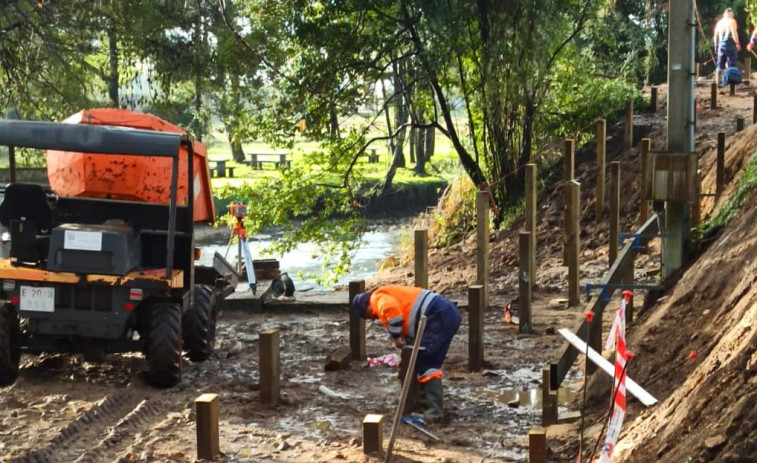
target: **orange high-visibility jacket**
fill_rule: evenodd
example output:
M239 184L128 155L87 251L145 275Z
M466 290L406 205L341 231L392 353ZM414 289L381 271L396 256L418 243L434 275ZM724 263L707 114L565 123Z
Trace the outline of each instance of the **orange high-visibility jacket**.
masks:
M381 322L393 338L397 338L401 336L414 336L419 315L424 313L437 293L418 287L398 286L388 285L376 289L371 295L369 301L369 309Z

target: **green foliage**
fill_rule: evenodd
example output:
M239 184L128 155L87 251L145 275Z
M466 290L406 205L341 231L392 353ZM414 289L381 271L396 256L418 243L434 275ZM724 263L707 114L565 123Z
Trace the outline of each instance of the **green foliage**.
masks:
M748 163L739 176L735 187L727 203L720 208L717 214L706 223L696 228L699 236L708 236L729 223L741 210L752 192L757 185L757 153L752 155Z

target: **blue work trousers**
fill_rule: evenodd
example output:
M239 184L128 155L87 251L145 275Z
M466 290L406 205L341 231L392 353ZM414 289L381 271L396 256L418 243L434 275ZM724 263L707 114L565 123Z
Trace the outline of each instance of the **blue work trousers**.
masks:
M461 319L459 310L455 304L442 296L437 295L428 308L426 312L427 321L423 337L420 344L423 349L419 351L416 366L416 373L419 377L429 370L436 369L440 371L452 340L460 325Z
M719 42L718 46L717 69L722 70L726 68L725 64L727 63L727 67L737 67L738 59L737 51L735 43L733 39L729 38Z

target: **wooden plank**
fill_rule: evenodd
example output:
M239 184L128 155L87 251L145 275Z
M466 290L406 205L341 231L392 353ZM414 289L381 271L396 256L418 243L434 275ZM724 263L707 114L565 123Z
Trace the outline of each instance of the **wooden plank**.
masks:
M218 399L216 394L203 394L195 400L196 412L197 452L198 459L214 461L220 455L218 417Z
M259 353L260 397L261 403L269 404L276 402L280 399L280 355L279 330L273 329L259 332Z
M329 353L325 366L325 371L335 371L348 369L350 368L351 354L351 348L348 346L341 346Z
M606 119L598 119L596 127L596 141L597 145L596 150L597 172L596 205L596 222L600 223L603 217L605 204L605 180L606 158Z
M610 204L609 244L609 264L611 265L617 259L619 242L620 207L620 161L613 161L611 164L611 181Z
M408 374L403 384L402 390L396 411L393 423L389 442L384 460L384 463L391 461L394 442L396 437L396 433L400 426L406 399L410 389L410 383L415 383L412 379L412 373L414 372L417 358L422 338L425 331L426 323L427 319L425 315L422 315L419 324L415 341L407 369Z
M546 463L546 429L542 427L534 427L529 430L529 452L528 463Z
M490 205L489 200L490 194L488 190L479 190L476 197L477 215L477 273L476 284L484 286L484 296L483 301L484 307L489 307L489 278L490 274L489 255L489 213Z
M645 138L640 141L640 160L641 166L640 170L641 174L640 206L640 221L642 224L646 222L649 216L649 203L646 194L648 189L647 185L648 177L647 167L648 169L648 157L651 145L651 139Z
M428 288L429 275L428 262L428 229L416 229L414 232L414 264L415 268L414 277L414 283L416 287Z
M531 163L526 165L526 209L525 213L526 231L531 232L531 250L529 268L529 274L531 278L532 285L536 283L536 251L537 235L536 230L538 190L537 187L537 168L536 164Z
M367 414L363 421L363 449L365 454L379 454L383 452L383 425L384 415L376 414Z
M567 182L573 180L575 176L575 140L571 139L565 139L564 144L564 180ZM563 265L568 265L568 250L569 230L568 205L570 200L567 188L564 193L565 212L564 221L564 231L563 236L564 240L563 255Z
M484 287L481 285L473 285L468 287L469 319L468 367L469 371L481 371L484 360L484 342L483 338L484 332Z
M354 313L351 309L349 312L350 328L350 347L353 360L364 360L366 357L366 351L365 320ZM365 291L365 280L349 281L349 299L350 307L356 295Z
M524 231L519 232L519 297L518 301L519 329L519 333L527 333L531 332L532 326L532 311L533 277L531 265L533 248L532 245L532 232Z
M574 306L580 304L580 283L579 279L580 275L579 259L580 251L580 185L577 181L572 181L566 185L566 189L569 199L567 227L568 235L567 247L568 255L568 283L569 287L568 294L569 305Z

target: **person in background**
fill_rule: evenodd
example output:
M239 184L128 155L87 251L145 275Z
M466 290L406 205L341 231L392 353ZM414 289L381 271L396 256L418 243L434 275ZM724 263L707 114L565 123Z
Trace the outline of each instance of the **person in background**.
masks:
M717 55L715 81L718 81L719 72L725 68L726 61L729 68L737 66L738 58L737 54L741 49L738 34L737 25L732 8L726 8L721 19L717 23L714 31L713 42L715 46Z
M401 348L414 340L421 314L427 316L426 327L420 344L415 371L417 380L420 384L420 403L427 408L422 415L428 422L442 418L443 412L442 366L452 340L459 327L461 319L459 310L455 304L446 298L429 290L418 287L387 285L374 290L357 294L352 302L352 309L357 316L368 319L378 319L384 325L396 347Z

